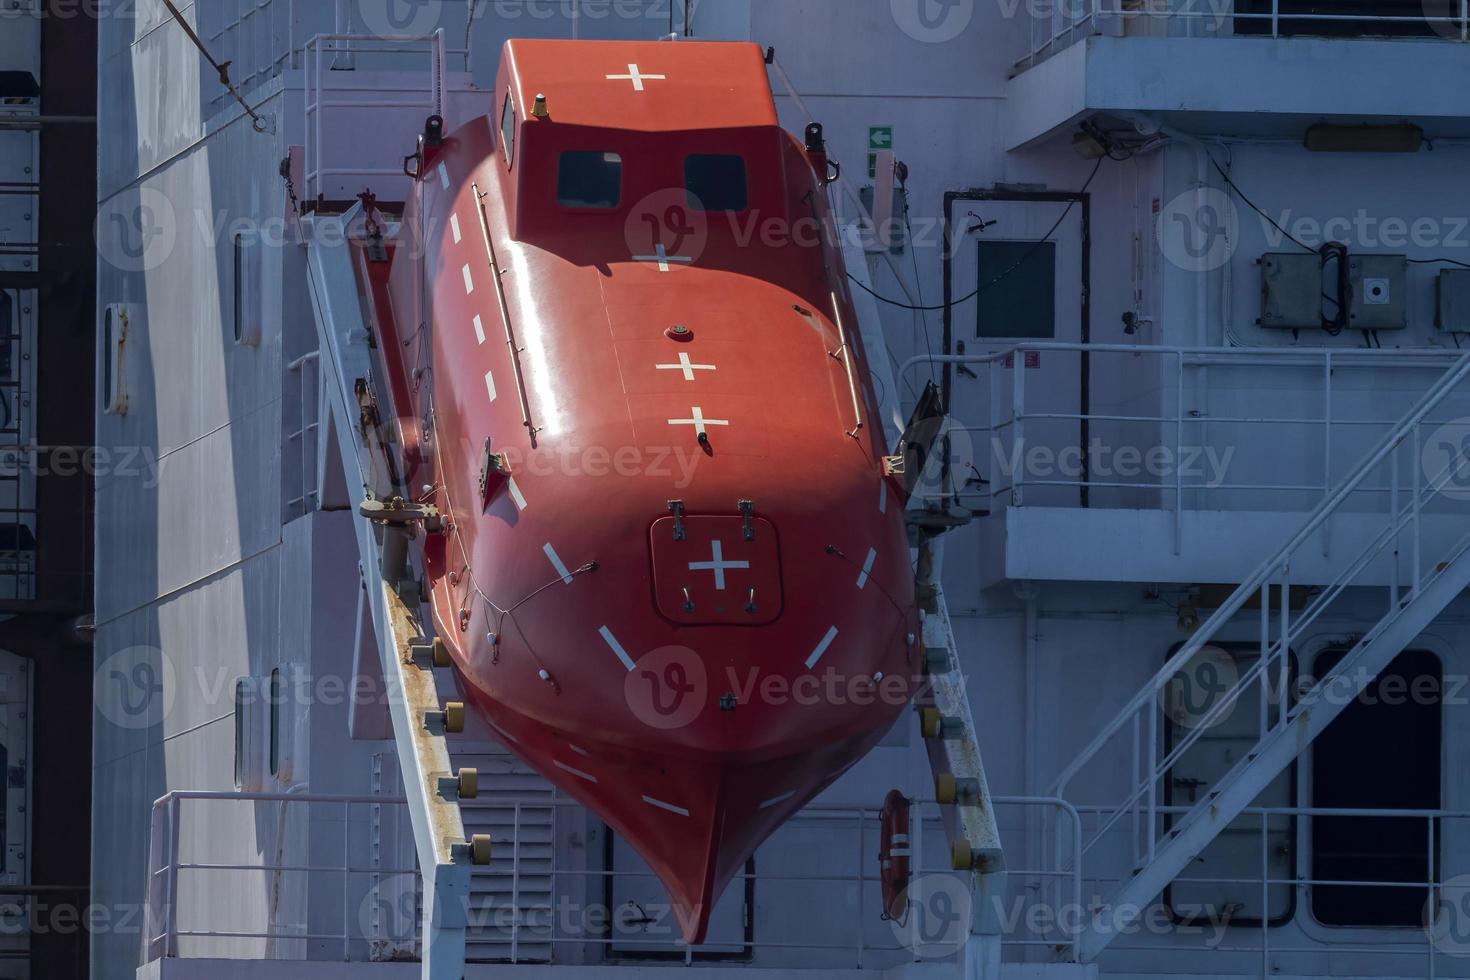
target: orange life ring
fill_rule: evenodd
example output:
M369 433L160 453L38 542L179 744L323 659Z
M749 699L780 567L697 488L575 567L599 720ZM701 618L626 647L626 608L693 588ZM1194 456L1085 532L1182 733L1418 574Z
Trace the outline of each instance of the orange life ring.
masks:
M902 921L907 911L907 893L911 872L910 801L899 790L893 790L886 796L880 815L880 847L879 862L884 910L888 918Z

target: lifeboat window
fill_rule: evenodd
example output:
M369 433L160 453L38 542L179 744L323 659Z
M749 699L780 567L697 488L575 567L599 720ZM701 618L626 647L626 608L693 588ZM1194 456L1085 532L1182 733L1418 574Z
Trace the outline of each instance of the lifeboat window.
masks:
M515 112L512 98L508 93L504 103L501 123L502 149L508 166L513 164L515 136Z
M562 206L572 208L612 209L619 205L621 190L622 160L618 153L595 151L569 151L561 154L559 165L558 200Z
M744 212L748 206L747 174L744 159L737 155L709 155L690 155L685 162L686 187L689 207L706 212Z

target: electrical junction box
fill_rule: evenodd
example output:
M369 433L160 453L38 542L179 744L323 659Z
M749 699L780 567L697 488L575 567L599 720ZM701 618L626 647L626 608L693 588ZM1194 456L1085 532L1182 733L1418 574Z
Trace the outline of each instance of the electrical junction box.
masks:
M1269 253L1262 255L1258 263L1261 270L1262 294L1260 326L1281 329L1317 329L1321 327L1324 306L1323 293L1323 271L1321 257L1315 253L1294 252L1290 253Z
M1350 256L1349 265L1352 293L1350 328L1363 330L1402 329L1408 327L1407 298L1407 258L1403 255L1354 254Z
M1447 269L1440 272L1436 285L1437 301L1436 325L1439 330L1447 332L1470 332L1470 269Z

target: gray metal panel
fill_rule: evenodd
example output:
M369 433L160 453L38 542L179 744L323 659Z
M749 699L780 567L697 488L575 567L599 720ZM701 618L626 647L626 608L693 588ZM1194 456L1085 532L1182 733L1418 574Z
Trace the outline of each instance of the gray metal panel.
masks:
M1445 269L1440 272L1436 284L1437 311L1436 326L1441 330L1449 332L1470 332L1470 269Z
M1318 255L1302 252L1290 253L1271 253L1261 256L1260 263L1262 289L1261 326L1290 329L1316 329L1321 327L1323 306L1322 291L1322 263Z
M1351 257L1349 263L1353 296L1351 307L1351 326L1356 329L1374 330L1381 329L1405 329L1408 325L1407 258L1403 255L1380 255L1358 254Z

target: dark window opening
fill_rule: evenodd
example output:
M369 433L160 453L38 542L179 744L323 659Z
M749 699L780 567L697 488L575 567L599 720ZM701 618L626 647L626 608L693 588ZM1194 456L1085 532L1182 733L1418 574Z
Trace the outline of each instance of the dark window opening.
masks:
M233 241L234 283L233 302L233 323L234 339L237 344L242 340L244 331L244 293L245 261L243 235L236 234Z
M746 167L743 158L737 155L691 155L686 159L685 172L688 205L693 209L708 212L742 212L748 208L748 189Z
M1312 806L1323 809L1438 810L1441 805L1441 748L1443 672L1439 659L1428 651L1412 650L1402 653L1316 740L1313 747ZM1314 817L1311 821L1312 880L1416 883L1432 881L1429 818ZM1428 888L1318 885L1311 890L1313 915L1322 924L1350 927L1421 927L1428 897ZM1346 651L1330 650L1318 655L1315 674L1320 678L1340 662ZM1440 840L1437 820L1433 839Z
M113 403L113 369L115 353L114 348L114 317L112 307L105 310L102 334L102 362L101 366L102 382L102 406L104 411L110 411Z
M560 154L558 181L558 203L564 207L581 208L612 209L618 206L621 194L622 159L619 154L599 151L570 151Z
M278 667L272 671L270 677L270 721L269 744L269 769L272 776L278 775L280 767L281 727L282 693L281 672Z
M1276 33L1283 36L1362 37L1366 36L1425 37L1440 34L1459 39L1458 23L1432 22L1427 17L1458 17L1458 3L1426 3L1422 0L1279 0ZM1235 0L1236 14L1264 15L1235 19L1233 32L1238 35L1273 35L1273 0ZM1388 18L1384 19L1329 19L1338 17Z
M978 248L978 279L981 289L977 297L977 337L989 338L1054 339L1056 328L1056 243L1051 241L981 241Z
M246 683L243 678L236 682L234 693L234 782L237 790L243 788L245 775L246 710L247 706L246 691Z
M14 380L14 352L20 341L19 334L20 326L19 319L15 312L15 302L10 292L0 292L0 379ZM10 425L7 420L1 428L6 428ZM3 398L3 390L0 390L0 398ZM9 415L7 406L5 414Z
M515 129L515 116L513 99L511 95L507 94L503 108L501 127L502 149L508 166L512 164L514 159Z

